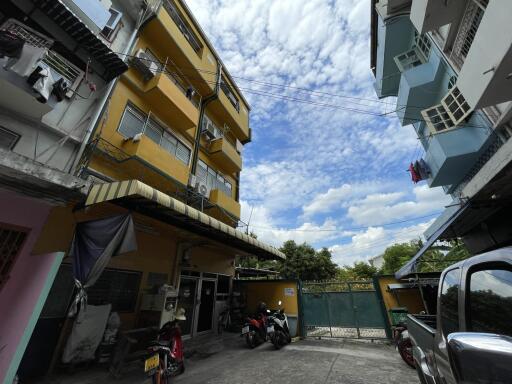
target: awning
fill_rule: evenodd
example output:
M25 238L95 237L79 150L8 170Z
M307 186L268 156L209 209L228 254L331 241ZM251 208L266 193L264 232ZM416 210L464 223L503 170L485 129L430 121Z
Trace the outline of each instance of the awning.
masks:
M255 256L266 259L285 259L285 255L277 249L227 225L220 221L180 201L137 180L126 180L117 182L93 185L88 195L85 204L87 206L109 201L126 208L188 231L217 241Z
M35 4L49 17L67 33L81 46L88 51L91 56L105 68L105 72L104 76L107 82L125 72L128 68L127 64L115 53L98 37L64 4L59 0L35 0Z
M414 257L398 271L394 274L396 279L401 279L408 275L412 274L416 272L417 264L419 260L422 256L449 228L453 222L463 214L469 206L469 203L467 203L458 210L443 224L440 227L424 244L422 248L418 251Z

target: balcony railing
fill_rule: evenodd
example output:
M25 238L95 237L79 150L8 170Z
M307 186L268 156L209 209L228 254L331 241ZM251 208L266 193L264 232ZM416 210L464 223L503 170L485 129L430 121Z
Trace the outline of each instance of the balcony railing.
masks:
M55 75L53 80L57 80L61 77L65 79L71 91L73 91L77 89L85 73L61 55L50 49L54 42L53 40L27 26L15 19L8 19L0 28L6 30L7 30L23 39L26 44L42 48L49 48L42 61L54 71L53 75L57 74L57 79ZM72 92L68 92L67 96L71 98Z
M487 6L489 0L470 0L464 14L452 49L451 58L455 65L460 69L463 65L471 47Z
M202 49L202 45L199 40L195 35L188 24L183 18L178 10L172 0L165 0L163 3L164 7L167 11L172 19L178 27L183 35L192 47L195 52L199 53Z

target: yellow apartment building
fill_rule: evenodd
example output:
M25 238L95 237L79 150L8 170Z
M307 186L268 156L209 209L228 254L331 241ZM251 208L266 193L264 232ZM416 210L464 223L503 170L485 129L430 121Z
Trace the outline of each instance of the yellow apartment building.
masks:
M117 81L80 162L81 176L94 182L85 201L72 207L58 207L53 210L34 249L36 253L68 249L77 223L129 212L133 216L138 250L112 258L103 274L93 286L87 289L89 305L109 303L120 316L122 329L136 329L159 324L162 303L148 304L148 298L161 284L169 284L177 293L178 306L185 307L187 319L182 326L185 336L190 337L214 331L219 312L227 305L235 270L234 257L254 256L270 259L285 258L280 251L236 229L240 217L239 186L243 148L251 139L249 120L250 107L191 12L181 0L164 0L142 26L128 58L129 68ZM63 316L73 288L71 261L66 255L48 296L46 308L61 308L58 316Z

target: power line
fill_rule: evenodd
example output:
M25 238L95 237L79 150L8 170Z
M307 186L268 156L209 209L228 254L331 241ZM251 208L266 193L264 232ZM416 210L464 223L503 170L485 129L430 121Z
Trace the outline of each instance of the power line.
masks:
M423 216L416 217L409 219L388 223L372 226L361 227L345 228L321 229L283 229L263 226L251 225L251 227L256 228L272 230L278 231L301 232L315 232L313 233L322 232L329 232L352 231L356 231L365 230L370 228L391 226L404 223L418 220L435 216L440 214L443 212L436 212L431 214Z

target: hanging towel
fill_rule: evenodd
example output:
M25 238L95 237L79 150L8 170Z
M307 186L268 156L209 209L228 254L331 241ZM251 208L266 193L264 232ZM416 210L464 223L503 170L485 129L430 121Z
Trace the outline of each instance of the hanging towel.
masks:
M39 97L36 99L42 103L47 102L52 91L53 85L55 81L54 81L53 77L49 68L43 68L39 73L40 76L33 86L34 91L38 93Z
M414 167L414 164L411 162L408 170L411 174L411 178L414 184L418 183L421 179L421 178L416 171Z
M12 71L23 77L27 77L33 72L36 67L38 63L44 56L47 51L47 48L41 48L33 46L28 44L24 44L21 54L20 59L14 58L10 58L4 68Z

